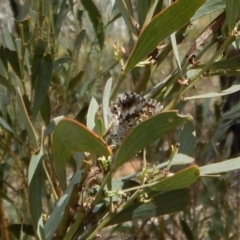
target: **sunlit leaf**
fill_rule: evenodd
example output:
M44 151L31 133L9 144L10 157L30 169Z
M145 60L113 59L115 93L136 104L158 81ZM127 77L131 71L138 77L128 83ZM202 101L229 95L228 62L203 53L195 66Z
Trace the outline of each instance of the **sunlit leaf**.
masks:
M166 191L170 191L178 189L186 188L190 186L192 184L198 179L200 175L200 171L198 167L196 165L185 169L177 173L170 177L168 177L160 181L154 185L149 187L151 190L163 192Z
M125 67L124 72L125 73L129 72L132 68L146 57L150 53L156 48L158 44L171 34L178 30L186 24L187 24L189 20L200 6L206 1L204 0L197 0L191 1L190 5L188 0L180 0L182 1L177 1L163 11L156 15L150 23L143 29L135 46L127 62ZM177 21L175 20L177 15Z
M217 174L219 174L235 170L239 170L240 168L240 158L238 157L236 158L235 158L227 160L217 163L215 163L200 167L201 176Z

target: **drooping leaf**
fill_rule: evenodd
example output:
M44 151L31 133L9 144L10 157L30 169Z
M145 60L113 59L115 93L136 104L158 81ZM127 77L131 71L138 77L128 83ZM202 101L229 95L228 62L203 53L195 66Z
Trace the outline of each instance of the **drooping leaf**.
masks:
M182 116L177 113L177 111L170 111L168 112L164 112L160 113L149 119L144 121L137 126L131 131L123 142L119 149L117 156L113 164L114 167L118 167L127 161L145 147L152 143L163 136L168 132L183 124L191 119L190 115L186 116Z
M5 55L13 70L20 79L22 79L22 73L19 60L18 56L17 51L13 51L6 48L4 50Z
M42 40L43 39L38 39L37 43L34 50L34 53L32 63L31 77L32 87L33 89L35 86L36 79L40 71L39 72L41 64L45 51L45 50L47 46L47 42Z
M116 0L116 4L126 24L128 28L133 34L137 36L138 34L137 30L133 27L132 21L131 18L132 14L131 13L127 7L124 0Z
M17 17L18 20L21 21L25 20L30 9L31 5L31 0L26 0L19 10L19 13Z
M66 5L66 1L62 1L58 3L61 3L60 7L57 12L59 12L54 16L56 16L55 27L55 32L57 36L60 32L62 25L63 22L67 15L69 11L69 7L67 3Z
M48 95L45 95L45 98L40 110L41 114L42 117L45 123L45 125L48 125L50 123L51 113L51 103L50 99Z
M29 204L32 220L32 222L36 232L39 239L45 239L44 234L43 228L42 209L42 200L43 178L43 171L42 162L43 152L42 147L39 152L35 154L35 152L32 156L29 167L28 172L28 178L29 200Z
M14 203L5 193L0 190L0 199L3 199L9 203L15 208L16 212L17 215L19 220L20 220L20 215L17 209L17 208Z
M13 133L13 131L11 127L12 126L8 126L10 125L1 117L0 118L0 124L2 127L8 131Z
M32 143L35 149L38 149L38 138L34 128L29 117L23 100L19 89L17 89L16 93L16 97L19 110L19 114L22 119L23 122L26 129L27 130L30 142Z
M78 34L74 43L74 49L75 51L79 51L81 47L82 42L86 34L86 30L84 29L82 30L81 30L79 34Z
M56 172L60 180L62 172L65 168L67 162L72 154L76 152L89 152L97 155L104 156L108 156L112 154L110 149L108 147L100 138L100 137L80 123L70 119L65 118L58 123L55 129L53 136L53 143L52 148L53 160ZM62 181L61 184L63 186L66 184Z
M52 58L50 54L46 54L43 58L41 66L39 72L39 74L36 80L36 84L34 92L34 96L33 103L32 111L33 119L35 118L43 103L45 99L50 83L52 79L52 75L53 67Z
M62 197L59 200L57 204L53 210L44 227L44 232L47 240L48 239L52 239L56 231L57 230L62 219L62 217L64 213L65 210L66 212L66 207L68 203L75 184L76 184L80 182L82 175L82 173L83 172L79 171L75 173L70 182Z
M137 64L141 61L156 48L158 44L171 34L178 30L186 24L187 24L190 19L196 11L206 0L197 0L191 1L190 5L188 0L180 0L182 1L177 1L163 11L156 15L148 25L143 29L135 46L125 66L124 73L128 72ZM177 21L176 20L175 16L178 16Z
M77 75L70 80L68 86L68 91L73 89L79 82L80 84L80 82L82 79L82 77L84 73L84 71L80 71Z
M1 75L5 78L7 78L8 67L7 64L7 59L4 53L4 49L3 46L0 46L0 75Z
M95 33L98 40L99 45L101 50L102 50L104 43L104 35L102 18L100 13L94 2L91 0L81 0L82 3L87 12L91 22L92 22Z

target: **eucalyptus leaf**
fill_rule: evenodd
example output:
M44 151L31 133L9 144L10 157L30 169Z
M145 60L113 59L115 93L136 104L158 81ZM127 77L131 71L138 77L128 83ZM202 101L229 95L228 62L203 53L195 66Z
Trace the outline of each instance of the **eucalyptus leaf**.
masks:
M52 58L50 54L46 54L43 58L40 69L39 70L39 74L36 80L36 84L34 92L34 96L32 110L33 119L35 118L38 112L41 108L44 101L49 87L52 79L53 65Z
M80 182L82 175L82 171L77 171L72 178L68 186L63 195L59 200L57 204L53 210L44 227L44 231L46 239L47 240L51 240L53 237L56 231L57 230L62 219L62 217L69 201L71 194L75 185L76 184Z
M171 213L180 211L184 210L187 206L189 202L189 198L190 198L188 189L180 189L182 190L177 190L164 193L156 196L148 203L136 203L125 209L112 217L108 225L118 224L136 219L145 219ZM152 197L151 195L148 197Z
M88 109L87 118L87 127L91 130L93 130L95 127L95 116L97 111L99 107L99 106L95 98L92 98Z
M100 137L80 123L70 119L65 118L60 121L57 125L54 132L53 137L52 151L53 157L53 161L58 178L61 179L61 174L62 174L67 162L72 154L76 152L89 152L101 156L108 156L112 154L111 150L100 138ZM64 189L65 181L61 180L60 184Z
M183 124L191 119L190 115L186 116L182 116L177 113L177 111L170 111L168 112L162 112L156 115L151 118L144 121L135 127L128 135L120 147L115 160L113 164L114 167L118 167L127 161L145 147L162 137L168 132Z
M43 230L42 206L42 200L43 176L43 171L42 162L43 152L42 147L39 152L35 154L35 152L32 156L29 167L28 172L28 176L29 198L29 205L32 218L32 221L36 232L39 239L45 239L45 236Z
M35 149L37 149L39 148L38 143L38 137L33 126L31 121L29 117L23 100L19 89L17 89L16 93L16 97L19 110L19 114L23 121L26 129L28 133L30 142L32 143Z
M160 181L154 185L149 187L150 189L154 191L158 191L162 192L175 190L178 189L186 188L190 186L192 184L198 179L200 175L200 171L198 167L198 166L195 165L187 168L181 171L176 173L172 176L166 178Z
M240 85L238 84L234 85L231 86L231 87L220 92L213 92L199 95L190 97L185 97L184 100L200 99L204 98L208 98L219 97L231 94L240 90Z
M240 168L240 158L238 157L236 158L235 158L227 160L221 162L215 163L200 167L200 172L201 176L213 175L214 174L219 174L235 170L239 170Z
M107 82L105 86L103 94L102 107L104 123L105 129L107 129L109 123L108 122L108 116L109 106L110 98L112 83L112 78L110 78Z
M129 72L133 68L157 47L158 44L171 34L179 29L189 22L189 20L197 10L206 0L197 0L191 1L190 5L188 0L180 0L182 1L177 1L163 11L156 15L148 25L143 29L135 46L125 66L124 71L125 74ZM175 16L178 16L177 21L176 20Z

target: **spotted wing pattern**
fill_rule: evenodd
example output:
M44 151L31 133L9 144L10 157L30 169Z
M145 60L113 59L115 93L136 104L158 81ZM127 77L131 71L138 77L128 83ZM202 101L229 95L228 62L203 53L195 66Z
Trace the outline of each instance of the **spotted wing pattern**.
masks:
M163 109L163 105L159 102L153 99L147 98L135 93L125 93L119 97L117 101L110 107L109 116L109 120L112 124L110 130L110 136L114 144L119 145L123 140L131 129L141 122L157 114Z

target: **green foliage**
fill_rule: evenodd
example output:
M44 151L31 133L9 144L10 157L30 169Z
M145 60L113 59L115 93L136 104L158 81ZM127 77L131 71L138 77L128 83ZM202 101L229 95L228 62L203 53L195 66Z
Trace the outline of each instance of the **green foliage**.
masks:
M203 78L215 76L239 76L239 54L232 56L228 53L234 48L238 51L239 39L239 1L230 1L180 0L170 4L160 0L144 1L116 0L113 6L107 1L83 0L79 2L71 0L55 1L25 1L20 8L16 23L16 33L11 33L6 27L2 31L3 44L0 48L0 152L1 156L0 175L0 219L4 219L0 225L1 238L29 239L32 235L40 239L93 239L101 233L106 240L122 232L122 240L131 234L130 239L151 239L166 238L177 239L184 234L187 239L217 239L223 236L227 239L239 239L239 225L237 213L233 210L235 202L229 197L230 185L237 182L234 172L227 173L240 168L239 157L229 159L233 140L227 129L239 118L239 103L222 114L221 107L225 100L223 96L239 91L239 82L235 83L220 91L204 86ZM119 146L113 146L109 138L109 129L112 123L108 117L109 107L119 94L130 91L137 92L144 96L161 101L164 107L163 111L143 121L129 131L126 137ZM142 166L132 174L128 173L123 177L118 175L130 161L136 162L141 159ZM194 102L196 112L187 104L194 99L205 99L200 102ZM204 15L217 16L207 25ZM201 34L198 25L205 27ZM192 45L187 44L189 35ZM190 27L191 20L195 28ZM234 194L239 194L239 188ZM195 90L202 89L201 93Z

